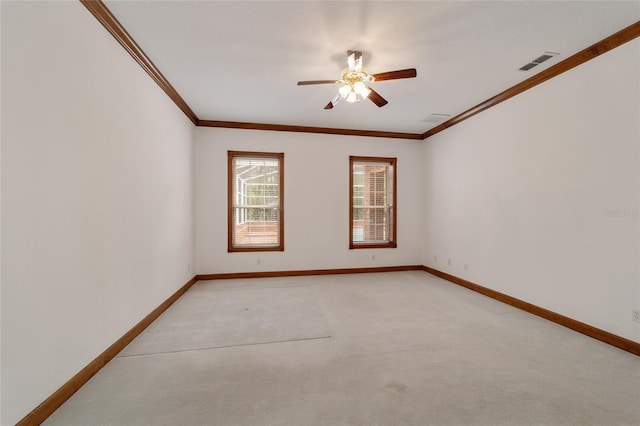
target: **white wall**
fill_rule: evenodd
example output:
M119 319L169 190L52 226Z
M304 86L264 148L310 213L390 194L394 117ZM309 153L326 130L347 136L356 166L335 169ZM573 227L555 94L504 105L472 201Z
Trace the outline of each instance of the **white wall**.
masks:
M101 25L79 2L2 2L2 229L2 416L0 423L7 426L18 421L192 277L196 271L187 268L194 263L192 137L194 126Z
M631 321L631 309L640 307L640 131L639 42L634 41L423 142L416 141L225 129L195 128L79 2L52 3L2 2L1 229L1 424L14 424L176 290L195 273L210 273L426 264L640 342L640 327ZM255 253L227 253L227 150L285 152L285 252ZM398 157L398 249L348 250L348 159L349 155ZM630 211L633 216L611 217L604 210Z
M2 267L2 257L0 254L0 366L2 365L2 337L1 333L2 327L2 273L1 275ZM1 190L2 186L2 138L0 134L0 223L2 222L2 194ZM2 386L0 386L0 423L1 425L2 413ZM2 246L2 228L0 225L0 249ZM0 107L0 132L1 134L2 122L1 105ZM0 81L0 99L2 99L2 89L1 78ZM2 21L2 8L0 5L0 24ZM0 384L2 383L2 370L0 367ZM0 30L0 47L2 44L2 33ZM2 65L2 56L0 53L0 70Z
M214 273L370 267L420 264L421 258L419 201L421 197L421 184L419 178L421 141L278 132L204 128L196 128L196 220L197 270L199 274ZM227 150L284 152L285 202L285 252L227 253ZM398 247L394 249L365 249L349 250L348 196L349 192L349 155L397 157L398 201Z
M640 40L635 40L426 140L423 148L425 205L424 214L424 264L505 293L635 341L640 341L640 324L631 321L632 307L640 308L640 152ZM632 216L614 217L606 210L624 211Z

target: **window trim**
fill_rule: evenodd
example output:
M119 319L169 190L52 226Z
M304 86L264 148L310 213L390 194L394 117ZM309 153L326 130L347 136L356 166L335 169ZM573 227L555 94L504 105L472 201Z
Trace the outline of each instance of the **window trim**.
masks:
M387 157L351 156L349 158L349 249L393 248L397 248L397 162L397 158ZM353 165L358 162L387 163L393 168L393 183L392 218L391 231L392 237L388 243L361 243L355 244L353 240L353 188L354 180Z
M241 151L228 151L227 179L228 197L227 201L228 207L227 211L228 215L228 252L254 252L277 251L284 251L284 153ZM263 247L257 246L244 246L238 247L234 246L233 241L234 224L233 221L233 183L234 179L233 172L233 159L238 157L257 158L275 158L279 160L279 245Z

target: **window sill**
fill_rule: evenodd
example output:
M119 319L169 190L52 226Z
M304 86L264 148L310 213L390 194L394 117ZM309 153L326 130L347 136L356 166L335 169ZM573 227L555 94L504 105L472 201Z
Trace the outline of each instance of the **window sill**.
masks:
M388 243L376 243L370 244L364 243L362 244L350 243L349 249L367 249L388 248L397 248L397 244L395 242L392 242Z
M284 247L228 247L228 251L229 253L236 252L257 252L278 251L284 251Z

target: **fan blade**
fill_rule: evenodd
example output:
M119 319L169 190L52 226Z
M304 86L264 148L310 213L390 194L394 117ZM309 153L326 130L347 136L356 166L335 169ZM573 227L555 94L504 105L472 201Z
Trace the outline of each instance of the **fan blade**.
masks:
M407 69L387 72L375 74L372 74L376 81L381 81L397 79L412 78L417 76L417 72L415 68L410 68L412 69Z
M348 56L348 60L349 68L351 71L360 72L362 71L362 52L360 51L352 51L350 50L347 52ZM353 56L353 60L351 59Z
M323 108L326 109L331 109L335 106L342 100L342 96L338 93L331 102L330 102Z
M389 102L388 101L375 91L369 87L370 92L368 96L369 99L379 107L381 107L387 104Z
M298 80L297 85L305 85L324 84L335 84L340 82L336 80L312 80L310 81L299 81Z

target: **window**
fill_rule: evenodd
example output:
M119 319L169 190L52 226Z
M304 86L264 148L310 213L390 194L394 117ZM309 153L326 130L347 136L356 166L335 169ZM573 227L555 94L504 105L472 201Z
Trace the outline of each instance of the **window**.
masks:
M283 200L283 185L284 153L244 152L228 151L228 252L251 251L284 251Z
M350 156L350 249L396 247L396 158L360 157Z

